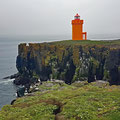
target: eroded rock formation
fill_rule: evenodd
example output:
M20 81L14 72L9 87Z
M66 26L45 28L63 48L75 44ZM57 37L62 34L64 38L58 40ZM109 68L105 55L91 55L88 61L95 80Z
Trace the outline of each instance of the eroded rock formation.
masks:
M102 80L109 81L111 85L112 84L120 84L120 43L119 39L118 41L65 41L46 43L31 43L27 46L26 44L20 44L18 48L18 53L16 65L18 70L21 77L17 78L14 83L22 84L31 83L35 82L40 78L41 81L45 81L49 79L54 79L63 80L67 83L71 83L75 81L82 81L86 80L90 82L97 80Z

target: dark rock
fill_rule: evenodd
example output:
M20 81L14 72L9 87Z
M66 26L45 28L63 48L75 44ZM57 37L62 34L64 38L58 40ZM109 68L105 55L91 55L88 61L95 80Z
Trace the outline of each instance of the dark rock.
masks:
M25 91L25 87L20 87L19 89L18 87L17 93L17 97L21 97L24 96Z
M2 78L5 79L11 79L18 78L20 76L19 73L16 73L16 74L9 76Z
M11 105L13 105L16 100L15 98L13 101L12 99Z
M83 42L78 41L62 41L64 42L49 43L45 43L31 44L30 43L28 47L26 44L20 44L18 50L18 55L16 63L17 68L19 72L20 76L15 79L14 83L18 85L21 84L31 84L37 82L39 78L41 81L45 81L53 79L63 80L65 83L70 84L76 81L84 81L93 82L97 80L102 80L109 81L111 85L112 84L120 84L120 46L119 41L112 42L101 41L97 42L97 41L93 42L91 41L85 42L88 44L83 44Z

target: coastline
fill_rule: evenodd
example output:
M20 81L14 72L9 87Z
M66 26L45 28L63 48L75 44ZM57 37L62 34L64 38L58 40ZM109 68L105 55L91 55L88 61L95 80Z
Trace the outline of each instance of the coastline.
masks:
M103 61L99 61L99 58L94 58L93 55L95 55L100 54L104 56L105 53L106 54L106 50L109 51L116 49L116 54L118 54L119 50L119 42L120 40L112 40L106 41L108 40L100 41L89 40L85 41L76 41L66 40L66 41L46 42L42 43L38 43L20 44L18 48L17 67L18 71L19 72L15 74L4 78L5 79L15 79L13 83L16 85L20 85L24 86L28 93L31 85L31 84L35 84L41 81L41 82L46 81L53 79L62 79L65 83L70 84L71 84L76 81L83 81L87 80L89 82L93 82L97 80L109 81L110 84L119 84L118 82L112 83L112 79L111 82L109 76L105 76L109 74L105 69L104 72L104 76L101 78L102 75L97 76L97 72L101 72L100 71L96 71L96 73L91 73L90 74L91 77L92 78L87 78L88 76L86 72L84 71L85 73L80 73L81 75L76 76L74 75L77 69L79 70L79 68L76 68L76 70L74 70L76 65L79 64L79 61L76 61L77 56L79 56L81 61L85 62L83 65L82 69L84 69L83 67L89 68L88 67L90 66L85 66L86 63L87 65L91 61L94 66L96 70L101 68L96 68L99 66L100 67L101 63L103 64L104 60L103 58ZM51 69L46 65L53 64L64 64L64 60L63 62L62 59L66 59L67 60L64 56L61 56L63 54L66 54L66 58L68 56L70 56L70 52L73 52L73 54L75 54L76 58L74 59L68 58L71 59L73 63L68 63L70 62L69 60L66 62L65 60L65 64L72 65L70 69L75 71L68 74L71 74L74 80L71 81L69 77L68 78L60 77L54 77L58 74L51 74L52 71L47 70L47 69ZM38 59L42 62L38 64L42 65L38 67L44 67L46 70L45 69L45 71L41 69L42 74L37 74L35 71L36 70L30 67L36 67L33 65L32 64L35 63L34 58L36 53L32 53L34 50L34 52L38 52L37 49L45 54L41 54L41 58L39 58L39 53L38 55ZM21 54L23 54L24 60L26 59L26 61L24 61L26 65L24 66L20 66L20 61L22 58ZM93 49L100 50L94 54L88 53L90 54L86 53L87 50L92 52L95 50ZM48 55L45 53L49 51L46 49L48 49L55 54L53 56L51 53ZM28 55L33 55L32 60L31 62L31 58L26 58L28 53L30 54ZM69 69L67 66L61 66L66 69L65 70ZM86 74L86 76L79 77L83 74ZM81 53L81 57L79 54L82 50L84 53ZM28 70L28 71L25 71L23 67L27 67L25 69ZM73 49L73 51L69 51L69 47L71 49ZM43 59L42 56L45 57L44 61L41 61ZM74 53L74 50L77 51L77 53ZM66 78L69 81L65 81ZM23 70L22 73L21 75L21 70ZM33 70L34 72L35 73L31 73ZM59 51L61 52L61 55L59 53ZM58 67L57 69L62 69ZM54 50L57 49L58 49L58 51ZM33 66L29 66L30 63L31 65ZM64 50L61 51L61 48L62 49ZM79 53L78 52L78 50L80 50ZM57 63L53 63L57 61ZM30 68L31 70L29 72L29 70ZM56 69L55 71L52 72L55 73ZM55 69L57 68L52 67ZM18 90L16 91L19 91L19 87ZM59 48L59 49L57 48L58 46ZM87 48L88 46L89 48L89 49ZM23 51L20 50L23 49ZM25 64L23 63L22 63L23 65ZM88 71L87 68L86 71ZM58 73L60 72L58 71L57 71ZM92 76L91 76L92 74L94 75ZM90 58L93 57L92 59ZM63 73L66 74L68 73ZM73 48L72 46L73 44ZM45 76L44 74L45 72Z
M55 119L61 119L63 120L73 118L81 118L85 120L87 116L87 118L95 119L95 118L99 119L99 118L108 120L113 117L110 115L114 116L115 115L118 119L119 117L119 110L117 110L119 103L119 99L118 97L120 92L120 86L109 86L109 82L99 81L88 83L87 81L77 82L72 83L74 84L68 85L66 84L62 81L56 80L58 81L48 81L44 82L40 85L38 85L34 88L31 89L32 92L22 97L18 98L14 101L12 105L5 105L0 112L0 118L2 119L6 119L10 118L12 119L16 119L16 114L18 119L22 118L21 117L25 119L31 119L29 118L36 119L37 116L39 119L43 119L43 118L48 120L50 119L54 120ZM6 116L5 117L5 113L10 113ZM34 112L35 110L35 114L31 114ZM109 97L112 95L112 98ZM91 111L90 107L91 108L93 109ZM114 107L114 109L110 108ZM113 102L116 101L115 103ZM98 106L95 105L97 104ZM106 113L107 110L107 115Z
M119 75L119 71L116 72L116 69L119 70L119 63L120 47L120 40L112 41L63 41L44 43L30 43L29 46L25 44L20 44L19 46L17 60L16 64L18 71L18 73L11 76L5 77L5 79L11 78L15 78L14 84L18 85L22 85L25 87L16 91L18 92L22 91L17 98L11 101L11 105L5 105L0 112L0 119L7 119L4 113L9 113L8 117L12 119L17 115L17 117L19 120L21 116L25 119L27 113L27 118L31 118L35 119L39 114L41 119L45 118L48 119L63 119L63 120L71 118L88 118L95 119L100 117L107 120L115 115L119 118L119 112L118 108L119 104L119 92L120 94L119 77L113 84L113 71L116 75ZM32 113L36 110L35 114ZM109 96L113 96L112 98ZM114 107L114 109L110 109ZM16 113L13 112L16 111Z

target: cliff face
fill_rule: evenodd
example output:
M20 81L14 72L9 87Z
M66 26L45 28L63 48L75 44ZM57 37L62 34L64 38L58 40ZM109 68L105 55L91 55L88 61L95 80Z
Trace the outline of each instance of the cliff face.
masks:
M63 80L67 83L70 83L76 81L81 81L88 80L88 82L91 82L97 80L102 80L109 81L111 85L112 84L120 84L120 42L119 40L117 41L69 41L65 41L46 43L31 43L27 46L26 44L20 44L18 48L18 53L16 65L20 75L21 79L19 83L25 84L31 82L35 82L39 78L43 81L50 79L56 79Z

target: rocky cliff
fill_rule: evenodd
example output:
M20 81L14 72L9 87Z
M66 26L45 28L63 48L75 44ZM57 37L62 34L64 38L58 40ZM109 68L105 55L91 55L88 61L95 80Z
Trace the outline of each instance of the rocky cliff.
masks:
M102 80L109 81L111 85L112 84L120 84L120 40L110 41L75 41L68 40L64 41L45 43L30 43L29 45L25 44L20 44L18 47L18 54L16 64L17 68L19 72L19 78L16 78L15 83L18 84L22 84L31 83L35 82L40 78L41 81L45 81L49 79L53 79L64 80L66 84L67 83L70 84L75 81L82 81L86 80L90 82L97 80Z

